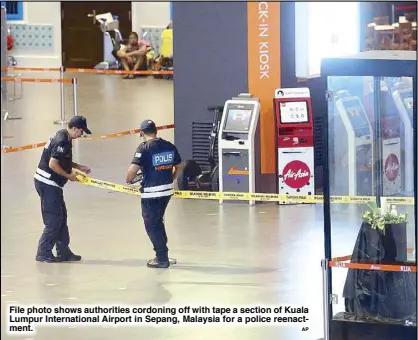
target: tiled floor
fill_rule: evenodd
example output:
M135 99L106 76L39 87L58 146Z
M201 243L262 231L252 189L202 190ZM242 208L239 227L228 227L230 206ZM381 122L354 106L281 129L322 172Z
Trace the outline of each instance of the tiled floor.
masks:
M309 332L302 333L299 326L207 326L203 328L182 326L146 327L82 327L40 328L35 335L25 336L39 340L107 339L188 340L223 339L262 340L313 340L322 337L322 295L320 261L323 255L322 205L289 206L261 205L250 208L244 205L219 205L216 201L172 200L166 215L171 256L178 259L178 264L167 270L146 269L146 261L154 255L144 230L138 198L72 183L68 184L65 190L73 251L84 257L82 263L66 264L39 264L34 261L38 238L42 230L39 200L33 186L33 174L40 156L41 149L1 155L1 302L3 315L7 304L12 302L24 305L47 304L137 305L162 304L174 306L189 305L302 305L310 309ZM116 76L79 75L79 112L86 117L94 134L103 134L136 128L143 119L151 118L159 125L173 123L172 82L152 79L123 80ZM14 137L5 141L14 146L43 141L59 127L51 123L59 117L59 88L53 84L24 84L24 98L9 105L25 118L20 121L5 121L5 134ZM94 177L123 184L126 169L140 139L138 135L107 140L74 142L74 160L92 166ZM335 214L342 217L335 238L339 245L334 251L335 256L344 255L351 250L358 228L358 221L349 210L340 208ZM67 114L71 115L71 89L67 88ZM161 132L163 138L173 140L173 130ZM5 320L2 316L2 339L10 339L5 333Z

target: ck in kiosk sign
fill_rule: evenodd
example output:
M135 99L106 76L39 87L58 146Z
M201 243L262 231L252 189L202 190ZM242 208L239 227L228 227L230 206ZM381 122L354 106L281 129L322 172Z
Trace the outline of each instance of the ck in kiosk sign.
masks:
M309 88L284 88L275 90L274 106L275 112L278 171L278 194L298 194L315 195L314 168L314 137L313 120L310 93Z

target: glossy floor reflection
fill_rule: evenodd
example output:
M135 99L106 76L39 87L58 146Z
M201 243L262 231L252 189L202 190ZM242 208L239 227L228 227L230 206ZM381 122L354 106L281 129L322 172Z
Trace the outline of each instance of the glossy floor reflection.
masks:
M153 256L152 248L144 230L138 198L71 183L65 189L73 252L83 255L84 261L73 264L39 264L34 261L37 244L42 228L39 199L33 187L33 175L40 157L41 149L1 155L1 301L3 314L7 304L99 304L132 305L165 304L174 306L187 305L302 305L310 309L309 332L302 333L299 326L208 326L204 328L179 326L163 327L80 327L40 328L35 335L25 337L40 340L106 339L199 340L218 338L225 340L276 340L313 340L322 337L322 295L320 261L323 255L322 205L303 205L279 206L272 204L253 207L226 204L222 206L213 201L171 200L166 216L169 240L170 256L178 259L178 264L167 270L146 269L146 261ZM87 117L90 129L96 134L110 133L137 128L143 119L151 118L159 125L173 123L172 81L146 79L124 80L117 76L79 75L79 114ZM52 122L60 117L59 88L54 84L23 84L23 99L10 103L10 111L19 113L24 119L20 121L6 121L4 134L14 137L6 140L12 146L44 141L59 128ZM74 160L92 167L93 177L123 184L126 169L140 140L138 135L107 140L91 141L76 141L74 145ZM351 249L358 230L358 220L353 217L352 222L345 218L340 226L342 233L336 235L344 246L335 255L345 255ZM66 117L71 117L72 104L71 92L70 87L66 91ZM159 135L173 141L173 130L165 130ZM2 317L2 339L10 339L5 333L5 319ZM335 212L347 216L347 212Z

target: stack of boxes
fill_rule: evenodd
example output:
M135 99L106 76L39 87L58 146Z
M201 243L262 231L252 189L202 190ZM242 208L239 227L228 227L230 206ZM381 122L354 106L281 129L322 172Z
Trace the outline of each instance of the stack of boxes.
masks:
M371 50L412 50L416 51L417 47L417 22L416 13L408 13L398 19L400 21L392 24L389 23L389 17L380 17L374 18L373 22L368 24L366 32L365 49L366 51Z

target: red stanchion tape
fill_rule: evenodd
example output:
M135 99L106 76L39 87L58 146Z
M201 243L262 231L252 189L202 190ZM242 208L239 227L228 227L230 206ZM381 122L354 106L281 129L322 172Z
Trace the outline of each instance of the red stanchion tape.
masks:
M138 129L134 129L132 130L123 131L121 132L108 134L88 137L82 138L79 139L81 140L99 140L119 137L137 134L142 130ZM5 149L1 151L2 154L16 152L33 149L42 147L46 145L46 142L39 142L41 143L30 144L17 147L13 147L8 149ZM174 128L174 124L171 124L167 125L159 126L156 128L160 131L163 130L172 129Z

